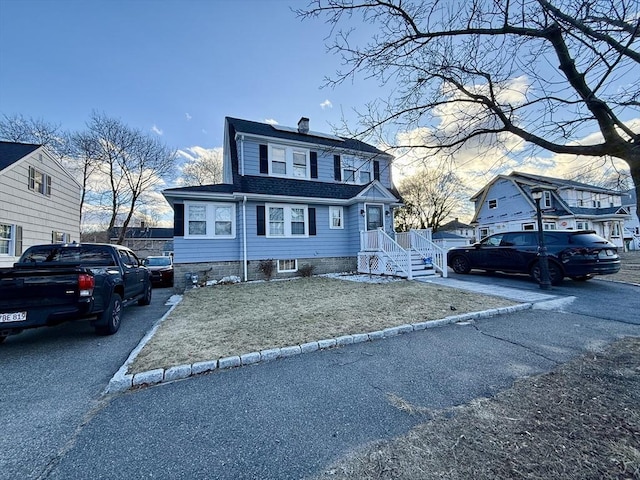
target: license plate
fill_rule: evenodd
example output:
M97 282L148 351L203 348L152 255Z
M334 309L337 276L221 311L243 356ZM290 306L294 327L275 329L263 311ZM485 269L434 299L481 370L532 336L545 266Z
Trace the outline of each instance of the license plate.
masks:
M4 323L24 321L27 319L27 312L13 312L11 313L0 313L0 323Z

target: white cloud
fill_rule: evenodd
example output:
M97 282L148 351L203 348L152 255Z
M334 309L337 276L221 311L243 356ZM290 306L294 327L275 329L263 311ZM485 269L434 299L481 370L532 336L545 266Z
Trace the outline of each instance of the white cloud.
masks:
M189 113L185 113L185 117L187 121L189 121L193 118L192 117Z
M327 108L333 108L332 102L328 99L325 100L325 101L320 104L320 106L323 110Z
M273 119L265 119L264 122L265 123L272 125L277 125L280 123Z
M160 136L164 135L163 134L163 130L162 130L154 124L151 129L153 132Z

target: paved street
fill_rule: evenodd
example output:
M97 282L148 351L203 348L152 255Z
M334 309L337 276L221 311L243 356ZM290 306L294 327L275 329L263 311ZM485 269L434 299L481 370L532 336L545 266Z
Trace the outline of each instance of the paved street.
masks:
M17 419L9 417L9 430L4 430L0 442L0 478L84 479L88 478L293 479L316 473L337 457L368 442L403 433L421 420L394 407L391 398L399 398L416 406L438 409L460 404L507 388L519 377L545 372L588 350L596 350L625 335L640 336L640 287L602 281L581 283L569 281L549 293L577 298L560 311L532 310L402 335L394 338L323 351L237 369L223 371L101 399L99 393L127 355L123 352L118 359L93 361L91 352L106 339L91 337L91 332L65 337L65 343L81 342L87 365L79 365L81 375L73 379L55 370L56 357L41 360L36 356L16 357L9 348L11 383L2 376L0 410L5 424L14 404L20 404ZM539 289L524 277L470 275L456 278L491 288L496 285L520 289L528 294ZM34 340L46 354L50 344L62 340L46 338ZM26 365L23 383L14 384L20 362ZM0 351L3 366L11 338ZM62 397L69 399L69 407L54 404ZM28 430L21 437L18 428L22 425Z

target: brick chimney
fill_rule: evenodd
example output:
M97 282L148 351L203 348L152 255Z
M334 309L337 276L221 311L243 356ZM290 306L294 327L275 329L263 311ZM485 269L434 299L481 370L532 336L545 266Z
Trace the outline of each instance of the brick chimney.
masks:
M308 134L309 130L309 118L303 117L299 120L298 125L298 132L302 134Z

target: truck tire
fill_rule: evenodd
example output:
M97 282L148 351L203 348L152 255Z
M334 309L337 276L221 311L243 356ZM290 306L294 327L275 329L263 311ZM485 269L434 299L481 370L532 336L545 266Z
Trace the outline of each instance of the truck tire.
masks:
M97 325L95 328L97 334L102 335L111 335L116 333L120 327L123 308L121 295L113 293L109 306L105 309L99 318L101 325Z
M145 292L143 296L138 301L138 305L142 306L146 306L150 304L151 303L152 293L152 286L150 282L149 282L145 289Z

